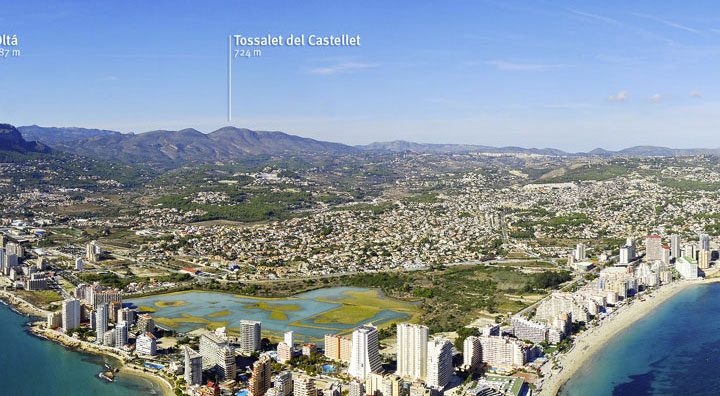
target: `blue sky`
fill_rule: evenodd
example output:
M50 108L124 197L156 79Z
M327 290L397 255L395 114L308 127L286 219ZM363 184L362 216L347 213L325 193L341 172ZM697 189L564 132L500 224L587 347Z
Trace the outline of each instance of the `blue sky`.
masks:
M257 36L268 34L360 34L362 46L347 48L262 48L262 57L233 60L233 125L263 130L278 130L319 139L355 144L400 139L423 142L554 147L570 150L587 150L597 147L615 149L636 145L660 145L672 147L715 147L720 116L720 3L713 1L448 1L373 1L351 2L321 1L210 1L202 3L186 1L64 2L32 1L5 1L0 16L0 34L18 34L21 57L0 59L0 120L18 125L77 126L140 132L157 129L195 128L207 132L227 125L227 39L230 34Z

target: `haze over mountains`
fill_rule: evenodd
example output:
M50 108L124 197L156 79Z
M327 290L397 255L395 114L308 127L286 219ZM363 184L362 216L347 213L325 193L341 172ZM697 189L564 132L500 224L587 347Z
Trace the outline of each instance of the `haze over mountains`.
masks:
M207 134L194 129L185 129L177 131L160 130L136 134L105 130L68 127L44 127L34 125L17 128L24 143L17 141L15 134L12 145L7 146L0 141L0 148L26 150L33 145L41 151L50 147L57 150L82 155L125 162L179 164L190 162L202 162L230 160L253 156L302 155L344 155L348 154L412 152L419 153L515 153L557 156L674 156L707 154L720 156L720 149L675 149L652 146L638 146L616 151L597 149L584 153L571 153L552 148L495 147L480 145L450 144L428 144L403 141L379 142L357 146L316 140L274 131L254 131L242 128L225 127ZM2 123L5 131L13 127Z

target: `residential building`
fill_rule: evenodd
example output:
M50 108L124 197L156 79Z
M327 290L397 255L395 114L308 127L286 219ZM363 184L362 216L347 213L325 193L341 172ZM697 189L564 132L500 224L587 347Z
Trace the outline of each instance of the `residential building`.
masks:
M645 261L649 262L657 260L662 260L662 241L660 235L652 234L647 236L645 240L645 246L646 250Z
M482 362L482 346L480 342L480 338L475 336L469 336L464 340L463 347L463 368L472 373L476 373L480 370Z
M404 378L410 378L416 380L424 380L427 373L427 360L428 336L429 332L428 327L422 325L405 323L399 323L397 327L397 375Z
M104 338L104 334L108 328L108 304L102 304L96 308L95 313L95 322L96 338L96 342L99 344L103 343Z
M481 357L482 363L486 364L491 367L513 368L522 367L527 361L528 353L528 349L523 342L509 337L499 336L478 336L481 347Z
M292 350L290 346L286 343L284 342L280 342L277 347L277 362L279 363L283 363L283 364L289 361L292 357Z
M326 334L324 337L324 348L325 356L330 359L345 362L350 362L352 351L352 340L351 338L330 334Z
M240 325L240 335L239 339L240 343L240 351L245 354L251 354L260 350L261 342L261 321L241 320Z
M76 299L71 299L69 300L64 300L62 304L62 326L64 331L67 332L80 326L80 301Z
M115 327L115 348L121 348L128 343L128 327L127 323L123 322L119 322Z
M452 343L444 338L434 338L428 342L427 353L427 367L426 384L431 387L438 389L442 389L448 384L453 373L452 358Z
M198 385L202 383L202 373L203 359L201 354L187 346L183 346L184 354L184 366L185 364L184 378L187 385Z
M251 396L264 396L266 392L270 389L272 384L271 369L271 359L267 354L263 354L253 365L251 377L249 381L249 392Z
M157 344L156 337L151 333L147 332L140 335L136 338L136 353L139 355L155 356L157 353Z
M221 378L226 379L235 379L237 371L234 352L225 340L211 333L205 333L200 337L199 348L199 353L202 355L203 369L216 369Z
M293 391L293 384L292 373L289 371L282 371L275 376L273 383L273 387L277 392L277 396L290 396Z
M317 390L315 386L315 382L313 378L306 377L302 377L294 380L293 391L294 396L317 396Z
M350 364L348 372L351 376L364 380L369 373L379 371L381 367L381 362L379 352L379 344L377 328L371 325L364 325L355 330L352 335L352 350Z

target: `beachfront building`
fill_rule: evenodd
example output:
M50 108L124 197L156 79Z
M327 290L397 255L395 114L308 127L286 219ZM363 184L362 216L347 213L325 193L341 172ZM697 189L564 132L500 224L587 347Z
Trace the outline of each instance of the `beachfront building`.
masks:
M424 380L427 373L428 347L428 336L429 332L428 327L422 325L405 323L401 323L397 325L397 369L396 374L401 377L416 380Z
M62 327L65 332L79 327L80 323L80 314L81 312L80 301L76 299L70 299L68 300L64 300L62 304Z
M379 371L381 367L381 362L379 352L379 344L377 328L371 325L364 325L355 330L352 334L352 347L351 358L348 373L352 376L364 380L369 373Z
M482 363L486 364L491 367L513 368L522 367L527 361L529 352L529 348L521 341L509 337L499 336L482 336L478 337L481 348L480 354Z
M100 344L103 343L104 338L104 334L108 328L108 304L103 304L98 306L95 312L95 321L96 339L96 343Z
M136 353L139 355L155 356L157 353L157 344L156 337L151 333L147 332L140 335L136 338Z
M62 324L62 316L61 312L52 312L47 315L47 328L50 329L54 329L60 327Z
M570 313L574 322L588 322L593 314L597 312L598 308L593 300L588 299L582 294L566 292L553 292L550 297L541 302L538 306L535 315L535 319L539 321L548 321L553 319L562 313ZM592 305L592 310L588 307Z
M239 338L240 344L240 351L245 354L251 354L260 350L261 342L261 322L249 320L241 320L240 325L240 334Z
M197 385L202 383L202 366L203 362L202 355L197 352L189 347L184 345L183 349L184 353L184 364L185 368L184 375L185 382L189 385Z
M706 269L710 268L710 261L711 255L710 251L705 249L701 249L698 253L698 268L701 269Z
M452 343L446 339L437 337L428 342L427 353L427 367L426 384L431 387L438 389L444 388L449 382L453 372L452 359Z
M115 328L115 348L121 348L128 343L128 327L127 323L123 322L119 322Z
M696 261L691 257L684 256L677 259L675 265L676 270L678 271L683 279L690 280L694 280L698 278L698 265Z
M547 340L548 326L540 323L535 322L518 315L514 315L510 321L513 329L513 333L518 339L530 341L534 343L540 343Z
M326 334L324 337L324 353L327 358L338 361L349 362L351 358L352 350L352 339L347 337L339 336L341 335Z

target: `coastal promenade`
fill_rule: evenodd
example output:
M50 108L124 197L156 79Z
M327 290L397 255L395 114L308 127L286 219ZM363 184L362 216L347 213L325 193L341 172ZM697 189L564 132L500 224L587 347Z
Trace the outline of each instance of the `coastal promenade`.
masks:
M666 301L689 286L712 282L719 282L720 278L709 278L704 280L692 281L677 281L634 299L627 305L623 306L606 318L602 320L598 326L591 328L580 334L575 338L572 348L558 357L557 368L552 370L549 376L545 377L538 395L543 396L552 396L557 395L563 385L598 351L617 334L645 316Z

